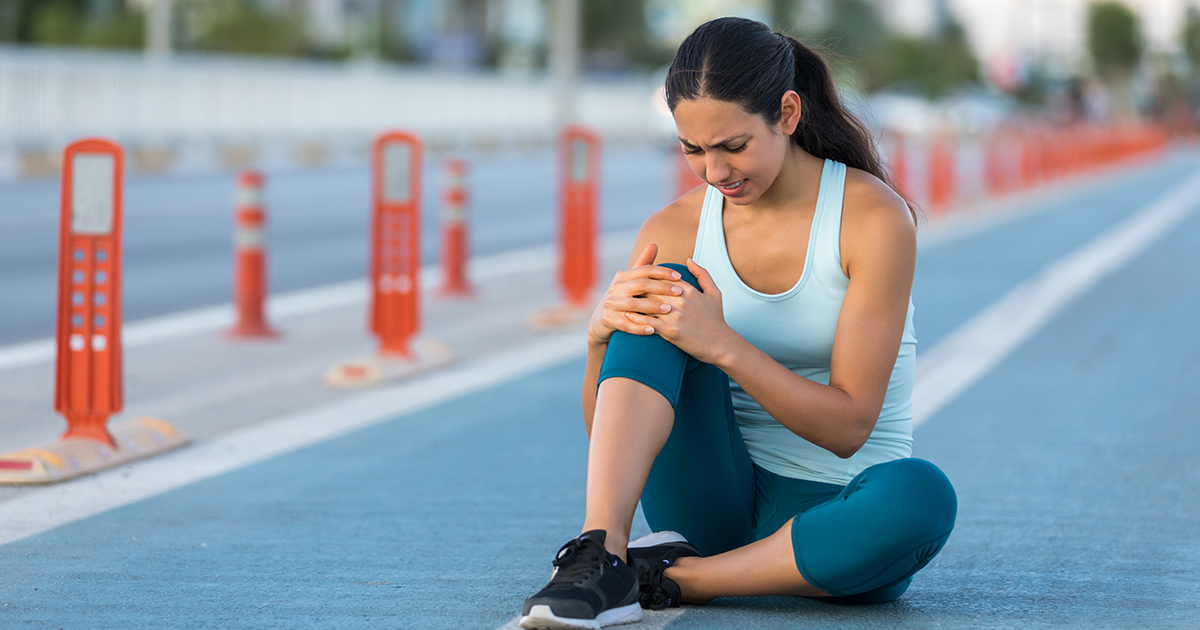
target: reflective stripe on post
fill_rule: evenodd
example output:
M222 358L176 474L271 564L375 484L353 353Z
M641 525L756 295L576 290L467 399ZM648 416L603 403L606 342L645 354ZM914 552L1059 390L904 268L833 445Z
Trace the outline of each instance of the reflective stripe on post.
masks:
M106 427L108 417L122 408L123 392L121 325L121 241L124 154L120 146L107 140L87 139L70 144L64 151L62 186L58 285L57 342L55 409L66 417L68 427L62 438L85 438L117 446Z
M560 279L568 305L575 308L586 309L598 269L596 241L596 227L598 210L600 143L598 135L583 126L569 126L563 130L559 139L560 189L560 252L561 260Z
M471 290L466 275L466 265L468 254L466 219L467 195L465 183L466 162L459 158L449 158L444 162L445 177L442 212L443 242L441 255L443 282L440 293L447 296L470 296Z
M416 136L405 132L389 132L379 136L372 146L372 194L373 206L371 260L370 264L371 294L370 329L380 339L380 354L411 357L409 342L419 328L420 215L420 179L422 160L422 144Z
M233 327L226 335L233 338L270 338L279 335L266 322L265 303L267 293L265 224L266 220L262 192L264 180L262 174L256 171L249 170L239 173L235 195L234 255L235 259L234 300L238 320Z

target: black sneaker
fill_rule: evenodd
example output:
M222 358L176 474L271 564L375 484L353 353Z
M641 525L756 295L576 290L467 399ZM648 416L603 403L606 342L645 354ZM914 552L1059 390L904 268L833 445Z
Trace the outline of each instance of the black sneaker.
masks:
M647 535L629 544L628 552L639 580L639 602L643 608L656 610L680 606L681 590L677 583L663 575L664 570L673 565L679 557L702 556L682 535L672 531L664 531Z
M554 571L547 586L525 601L519 626L528 629L579 630L597 630L605 626L637 622L641 620L641 608L638 602L639 588L637 573L623 561L604 548L606 534L605 530L591 530L563 545L554 561Z

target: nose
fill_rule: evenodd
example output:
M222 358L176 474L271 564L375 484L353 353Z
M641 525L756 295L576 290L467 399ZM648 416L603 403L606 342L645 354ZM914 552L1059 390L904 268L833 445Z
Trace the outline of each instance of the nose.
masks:
M705 173L707 181L711 184L715 184L723 181L730 176L732 170L720 151L711 151L706 154Z

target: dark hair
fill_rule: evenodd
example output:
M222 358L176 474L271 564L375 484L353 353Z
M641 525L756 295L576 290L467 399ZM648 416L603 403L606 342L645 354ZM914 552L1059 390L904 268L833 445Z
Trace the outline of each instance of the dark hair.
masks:
M748 113L759 115L770 125L778 123L782 116L781 97L788 90L796 91L801 101L801 119L791 138L793 143L818 158L828 158L868 172L895 189L879 158L872 136L867 127L845 108L837 94L829 67L817 53L790 36L773 32L762 22L736 17L724 17L704 23L689 35L680 46L669 69L665 84L666 101L672 113L680 101L707 97L736 104Z

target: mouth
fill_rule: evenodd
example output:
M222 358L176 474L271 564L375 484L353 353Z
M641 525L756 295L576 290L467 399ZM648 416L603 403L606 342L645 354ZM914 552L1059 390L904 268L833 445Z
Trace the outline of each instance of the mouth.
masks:
M716 187L725 192L735 192L741 188L747 180L743 179L732 182L728 184L717 184Z

